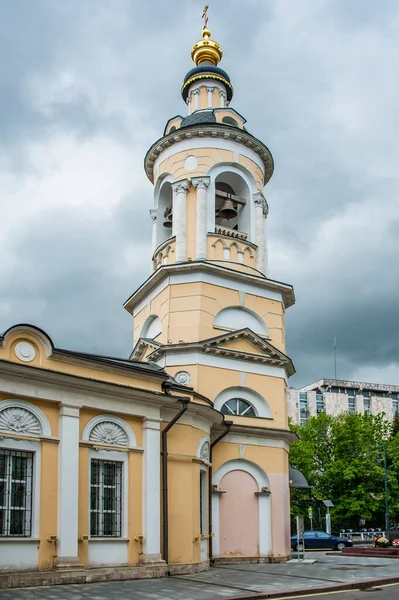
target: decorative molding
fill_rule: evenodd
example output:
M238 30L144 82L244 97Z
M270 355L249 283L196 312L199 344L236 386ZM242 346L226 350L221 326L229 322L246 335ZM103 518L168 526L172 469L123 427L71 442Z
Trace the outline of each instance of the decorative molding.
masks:
M0 412L0 430L19 434L40 436L41 432L41 428L40 423L36 417L29 411L23 408L11 407Z
M5 400L0 402L0 430L25 435L29 435L41 437L51 437L52 434L50 425L44 413L34 405L28 402L21 400Z
M240 232L237 230L232 229L227 227L215 225L215 233L220 235L224 235L228 237L231 237L239 239L246 241L248 237L246 233Z
M198 444L196 456L202 460L203 461L209 463L210 451L210 439L209 435L204 435L206 436L202 437Z
M172 183L172 187L174 194L178 194L182 193L187 194L189 187L189 183L187 179Z
M168 148L180 142L188 141L191 143L193 139L200 138L211 138L215 141L226 136L226 125L216 123L214 124L204 124L193 126L189 128L183 128L165 136L153 144L149 150L145 158L145 168L148 179L153 183L154 181L154 165L159 156ZM272 155L267 147L259 140L244 130L231 128L228 133L231 141L236 142L254 152L261 160L265 170L263 183L266 184L270 179L273 173L274 167Z
M226 334L198 342L194 342L183 344L176 344L162 345L149 355L148 359L155 362L159 361L164 355L170 354L176 352L196 351L202 353L229 358L234 358L260 364L284 368L288 376L293 375L295 371L293 364L290 358L267 341L262 337L247 328L243 328ZM245 352L225 347L225 344L238 339L245 339L263 354L257 354L249 352Z
M29 362L33 361L36 356L36 351L33 345L25 341L21 341L16 344L15 349L15 354L21 361L25 362Z
M193 186L197 189L207 189L210 183L210 178L208 177L201 177L199 178L193 178L192 181Z
M182 385L188 385L190 381L190 374L186 371L179 371L174 377L177 382Z
M89 441L96 442L101 444L121 446L128 446L128 439L126 434L124 430L118 425L112 422L108 421L103 421L95 426L91 431L89 438Z
M205 441L202 446L200 452L200 458L206 462L209 462L210 452L210 445L209 441Z
M259 192L254 194L253 193L253 197L255 205L260 205L263 211L263 214L265 218L268 216L269 208L268 204L266 199L262 193Z
M95 417L88 422L84 428L82 435L82 441L86 441L95 442L111 446L136 447L137 445L135 436L132 430L124 420L114 415L107 414L103 414Z

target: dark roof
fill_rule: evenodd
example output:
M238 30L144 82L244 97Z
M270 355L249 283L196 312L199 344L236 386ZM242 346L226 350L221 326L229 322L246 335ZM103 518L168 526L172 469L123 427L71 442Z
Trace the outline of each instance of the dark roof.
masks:
M184 82L185 83L193 76L199 74L203 74L210 73L219 75L225 79L230 83L230 78L228 74L222 69L207 62L205 62L200 65L192 69L187 73L185 77Z
M195 112L184 118L179 128L200 124L207 124L216 123L216 118L213 110L200 110Z
M182 96L185 102L187 100L189 85L187 84L192 78L201 79L211 78L224 81L227 94L227 100L230 101L233 95L233 90L229 75L222 69L208 62L205 62L190 70L185 77L182 89Z
M106 364L125 367L135 369L141 369L154 372L165 373L163 368L158 366L159 365L144 362L121 358L91 353L80 352L61 349L55 349L54 352L55 356L58 353L88 360L92 360Z
M310 486L309 486L308 482L302 473L298 470L289 465L289 473L290 487L292 488L303 489L308 489L312 487Z

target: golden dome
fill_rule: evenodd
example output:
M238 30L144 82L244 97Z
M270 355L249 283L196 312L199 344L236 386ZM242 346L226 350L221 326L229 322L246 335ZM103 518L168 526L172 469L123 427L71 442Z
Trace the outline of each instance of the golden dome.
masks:
M202 33L203 39L197 42L193 47L191 53L191 57L197 66L204 62L210 62L216 67L222 58L223 54L219 44L210 38L211 34L210 30L206 27L204 27Z

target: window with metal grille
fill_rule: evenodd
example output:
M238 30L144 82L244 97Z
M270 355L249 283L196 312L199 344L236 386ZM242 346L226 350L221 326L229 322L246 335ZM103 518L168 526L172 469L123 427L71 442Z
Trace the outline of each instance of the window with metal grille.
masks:
M0 449L0 536L8 537L13 536L30 537L32 528L32 490L33 468L33 453L18 451Z
M91 481L90 485L91 489L90 514L90 535L93 537L122 537L122 463L114 461L91 459Z
M399 403L399 394L393 393L392 396L392 408L393 416L394 416L398 413Z

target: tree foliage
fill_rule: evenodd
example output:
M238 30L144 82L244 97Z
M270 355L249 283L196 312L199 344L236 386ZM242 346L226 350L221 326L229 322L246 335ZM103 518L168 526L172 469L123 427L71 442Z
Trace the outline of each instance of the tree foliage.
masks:
M333 524L337 527L350 527L357 529L362 526L384 526L385 501L384 486L384 463L378 456L382 451L382 446L386 445L389 498L389 508L392 519L399 520L399 423L389 423L383 414L377 415L353 413L343 413L335 417L323 413L311 418L301 427L291 426L301 439L290 447L290 464L301 471L313 487L312 494L316 500L330 499L335 505L331 512ZM292 513L303 514L303 491L301 503L301 492L295 491L291 497Z

